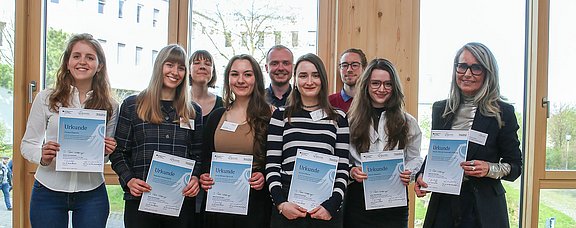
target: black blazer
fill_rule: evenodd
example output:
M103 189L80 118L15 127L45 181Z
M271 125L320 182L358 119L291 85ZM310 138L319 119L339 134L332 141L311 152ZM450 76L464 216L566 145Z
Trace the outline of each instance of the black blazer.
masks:
M467 161L472 160L481 160L494 163L500 162L511 164L511 173L501 178L510 181L514 181L521 175L522 167L522 157L517 132L519 128L513 106L504 102L498 102L501 111L500 115L504 124L503 128L499 128L497 120L492 117L487 117L477 111L475 115L471 129L488 134L485 145L482 145L470 142L468 146ZM505 190L502 185L500 180L494 179L487 177L480 178L472 177L468 177L474 194L478 212L478 217L482 223L482 227L509 227L507 207L505 197ZM446 105L447 100L434 102L432 113L432 130L450 130L454 119L454 115L450 115L445 118L441 118ZM438 210L442 210L439 206L439 201L459 196L450 195L439 193L432 193L425 220L424 227L430 227L434 222ZM424 161L420 172L423 172L425 165Z

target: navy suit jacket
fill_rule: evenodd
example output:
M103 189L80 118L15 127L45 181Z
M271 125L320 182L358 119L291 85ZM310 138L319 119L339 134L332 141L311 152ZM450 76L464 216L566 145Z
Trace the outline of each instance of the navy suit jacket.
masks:
M479 111L476 112L471 129L488 134L485 145L470 142L468 146L467 161L472 160L481 160L493 163L507 163L511 165L511 173L501 178L510 181L514 181L521 175L522 167L522 157L517 132L519 128L513 106L504 102L498 102L501 111L500 115L505 125L501 128L498 126L498 122L495 118L482 115ZM487 177L480 178L472 177L468 177L470 183L474 194L479 218L483 227L509 227L507 207L505 197L505 190L502 185L500 180ZM447 100L434 102L432 113L432 130L450 130L454 119L454 115L450 115L445 118L442 117ZM431 227L434 222L438 210L444 210L438 206L440 200L449 200L449 198L458 198L458 196L436 193L432 193L427 212L424 227ZM424 162L420 172L423 172L425 166Z

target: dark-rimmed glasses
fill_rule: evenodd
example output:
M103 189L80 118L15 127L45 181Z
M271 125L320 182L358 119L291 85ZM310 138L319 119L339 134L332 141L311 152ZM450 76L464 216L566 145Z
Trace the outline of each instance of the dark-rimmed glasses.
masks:
M384 86L384 88L390 90L388 89L392 89L392 82L388 81L370 80L369 84L371 89L379 89L383 84Z
M475 64L469 65L465 63L455 63L455 66L454 64L457 73L464 74L465 74L468 69L470 69L472 74L472 75L477 76L481 75L484 71L484 67L483 66L479 64Z
M352 70L356 70L357 69L361 66L361 63L359 62L352 62L350 63L346 62L342 62L344 63L340 63L339 66L342 69L348 69L346 68L351 67Z

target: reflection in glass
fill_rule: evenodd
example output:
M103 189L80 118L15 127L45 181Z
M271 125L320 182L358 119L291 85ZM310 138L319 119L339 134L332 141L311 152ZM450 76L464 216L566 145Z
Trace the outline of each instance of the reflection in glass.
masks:
M573 90L576 79L573 75L573 63L576 58L576 46L572 38L576 36L576 31L567 28L572 22L576 20L576 15L573 13L576 8L576 2L567 0L559 0L557 1L550 1L549 44L548 99L549 100L550 116L547 122L546 167L547 170L576 170L576 143L573 142L572 136L576 136L576 100L571 92L567 92Z
M214 56L216 72L224 72L224 67L232 56L239 54L250 54L259 62L264 72L265 59L268 49L277 44L281 44L291 49L295 59L306 53L316 53L317 11L317 1L295 0L287 4L278 1L258 0L245 1L241 0L216 0L214 1L195 1L191 4L190 29L190 53L200 49L206 50ZM221 95L223 80L218 80L214 89L215 94ZM269 84L269 77L265 76L265 82ZM298 36L299 33L312 35L306 36Z

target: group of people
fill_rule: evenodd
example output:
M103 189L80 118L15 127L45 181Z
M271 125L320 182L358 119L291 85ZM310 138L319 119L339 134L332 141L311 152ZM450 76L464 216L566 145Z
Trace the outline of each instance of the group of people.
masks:
M60 149L57 139L58 109L64 107L106 110L108 114L104 155L110 160L125 193L124 227L408 227L408 206L373 210L365 210L362 182L371 177L361 169L361 153L372 151L404 150L405 169L399 175L408 192L408 185L416 180L414 189L419 197L426 195L422 174L425 161L420 156L421 132L416 119L404 110L404 94L398 71L389 60L378 58L368 61L360 49L348 49L341 55L339 66L343 90L330 96L327 72L322 60L314 54L305 54L295 61L291 50L281 45L274 46L267 52L265 69L272 82L266 89L263 70L252 56L243 54L231 57L222 75L224 83L222 97L208 92L217 79L213 56L202 49L188 56L180 45L167 45L157 55L148 87L138 94L127 98L120 105L112 98L103 48L90 34L78 34L71 38L63 55L55 86L39 93L34 100L21 148L23 156L32 163L38 164L30 207L30 219L33 227L67 227L70 210L74 227L105 227L109 209L103 173L55 172L55 159ZM455 57L450 98L434 103L432 129L473 129L488 134L485 145L470 144L467 159L461 165L465 175L460 196L432 193L424 227L508 227L507 208L500 179L513 181L520 175L522 163L517 134L518 127L512 106L504 102L499 90L497 61L487 47L479 43L469 43L460 49ZM192 176L181 194L185 196L180 216L174 217L138 211L142 194L152 190L146 179L154 150L197 161ZM207 193L216 182L210 174L212 152L252 155L253 159L247 216L204 211ZM330 197L311 211L287 200L298 149L336 156L338 161L333 189Z

